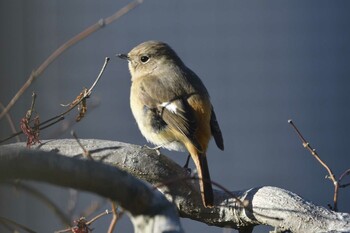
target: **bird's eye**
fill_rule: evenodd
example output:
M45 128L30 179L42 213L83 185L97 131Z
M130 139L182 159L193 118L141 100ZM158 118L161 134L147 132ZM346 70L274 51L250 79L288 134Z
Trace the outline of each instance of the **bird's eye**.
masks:
M144 63L148 62L149 58L149 56L143 55L143 57L142 55L140 59L142 63Z

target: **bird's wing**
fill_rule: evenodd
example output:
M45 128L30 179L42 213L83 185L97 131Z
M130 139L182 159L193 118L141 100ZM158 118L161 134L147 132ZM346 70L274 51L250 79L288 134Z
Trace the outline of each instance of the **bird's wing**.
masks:
M197 129L197 125L195 116L194 111L189 104L187 100L189 96L184 90L181 90L181 87L174 87L168 83L165 83L159 80L159 78L147 77L147 81L145 78L140 87L141 89L141 100L143 104L157 113L167 125L171 130L176 130L189 139L196 147L200 152L202 149L195 137L195 132Z

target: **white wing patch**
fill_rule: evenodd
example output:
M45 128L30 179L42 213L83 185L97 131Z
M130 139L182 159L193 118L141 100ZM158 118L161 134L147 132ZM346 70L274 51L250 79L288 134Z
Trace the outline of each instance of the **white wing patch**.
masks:
M177 112L177 108L176 104L167 102L163 102L160 106L164 107L170 111L171 112L176 114Z

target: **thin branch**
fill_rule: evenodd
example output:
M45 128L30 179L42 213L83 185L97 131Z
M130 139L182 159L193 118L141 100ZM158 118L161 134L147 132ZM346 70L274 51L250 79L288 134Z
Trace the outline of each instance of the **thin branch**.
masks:
M40 143L39 137L40 133L39 127L40 123L40 119L38 114L32 119L33 112L36 110L34 109L37 95L33 91L32 96L32 100L30 108L26 113L25 117L22 118L20 122L20 127L23 133L26 135L27 139L27 147L29 147L37 143ZM34 121L33 126L29 124Z
M329 178L335 183L337 182L333 172L332 171L328 166L319 156L315 149L312 148L309 142L306 141L306 140L293 122L294 121L290 120L288 122L294 129L298 135L302 142L304 147L309 150L309 151L317 160L327 171L329 175Z
M61 116L61 117L57 119L49 124L38 128L40 129L38 130L42 130L47 128L59 122L60 121L64 120L64 116ZM15 133L6 138L0 140L0 144L11 139L12 138L20 135L24 132L23 131L19 131Z
M11 225L10 224L10 223L3 221L0 219L0 225L1 225L9 232L17 233L16 232L16 228Z
M87 225L90 225L97 220L102 217L106 215L108 215L112 213L112 211L110 210L105 210L105 211L96 216L89 221L88 220Z
M107 65L110 60L110 59L111 58L107 57L106 56L105 61L101 69L99 74L98 75L97 79L95 81L89 89L87 94L89 97L91 93L95 86L98 82L102 76L102 75L105 70Z
M108 17L104 20L104 24L107 25L113 22L118 19L122 16L129 12L129 11L133 9L139 5L143 3L143 0L137 0L130 3L122 8L117 12L114 14Z
M9 113L7 112L6 114L6 118L9 124L11 130L13 134L16 134L16 129L12 119ZM20 134L16 135L15 135L17 143L18 142L20 142L21 141L19 136L18 135ZM0 103L0 107L3 112L5 108L3 104L2 103L1 101Z
M348 175L350 175L350 169L348 169L342 173L338 180L338 182L341 182L344 177Z
M64 116L74 109L77 106L84 100L87 98L89 98L93 90L93 89L102 76L103 72L104 72L107 65L111 58L107 57L106 57L103 65L100 71L98 76L90 88L89 88L87 92L86 90L82 96L78 95L79 99L77 99L71 104L67 110L63 112L58 115L51 118L39 124L39 130L44 129L64 119ZM14 134L4 139L0 139L0 143L2 143L14 137L23 133L22 131Z
M8 223L17 227L18 228L19 228L27 232L31 233L35 233L37 232L33 230L28 227L25 226L10 219L6 218L2 216L0 216L0 221L3 222Z
M248 205L250 204L248 200L243 201L232 192L225 187L219 183L212 180L208 180L204 179L194 176L190 176L186 177L177 177L173 179L168 180L156 185L154 185L154 188L160 188L167 185L181 181L190 180L202 180L205 182L210 182L212 185L217 187L234 199L240 206L238 206L246 210L252 214L259 216L276 220L281 220L280 218L263 215L259 213L254 212L252 208Z
M62 230L55 231L54 233L61 233L72 232L73 229L70 227L71 228L67 228Z
M77 206L79 193L76 189L71 189L73 188L69 189L69 197L66 209L67 211L67 215L71 217L73 214Z
M74 138L83 151L83 155L87 158L91 160L93 160L93 159L90 152L86 149L80 141L77 135L73 129L71 132L71 134Z
M78 223L76 224L78 225L83 223L85 226L86 227L90 226L92 223L104 216L108 215L112 213L112 211L106 210L105 211L99 214L93 218L89 221L86 221L84 217L82 217L74 222ZM70 232L74 232L72 231L76 226L72 227L70 227L62 230L56 231L54 232L57 233L61 233Z
M33 92L32 95L32 100L30 108L27 112L26 114L26 118L29 120L30 120L34 111L35 104L37 96L35 92Z
M176 183L180 181L191 180L195 180L199 181L202 180L205 182L211 183L213 185L217 187L226 193L231 197L237 201L241 206L241 207L245 208L247 207L249 203L245 202L243 202L236 196L230 191L226 188L220 184L212 180L208 180L204 179L194 176L189 176L185 177L177 177L173 179L170 179L166 181L161 181L163 182L153 186L155 187L153 188L160 188L164 186L166 186L170 184Z
M12 182L4 181L6 182L2 182L2 184L14 186L16 189L20 189L30 194L34 197L36 198L44 204L60 219L62 223L66 225L70 225L70 220L68 216L52 201L44 194L38 190L31 186L24 184L20 182Z
M302 142L303 145L313 156L327 171L329 175L328 177L332 182L334 186L334 193L333 200L334 204L333 209L335 211L337 211L337 204L339 187L339 183L336 179L334 174L327 164L321 159L315 149L312 148L309 142L308 143L299 130L293 122L292 120L288 120L288 122L293 128L296 132Z
M22 134L24 133L21 131L19 131L11 135L6 138L0 139L0 144L9 140Z
M68 113L81 103L84 99L89 98L92 92L92 91L96 84L100 79L110 59L111 58L107 57L106 56L105 61L98 76L92 85L87 92L85 92L83 96L77 101L72 104L68 109L60 114L45 121L40 124L40 126L48 123L67 114Z
M54 121L47 125L43 126L38 129L42 130L48 128L53 125L59 122L60 121L64 120L65 118L66 117L62 116L60 117ZM2 142L1 140L0 144Z
M115 202L113 201L111 201L112 209L113 216L107 232L108 233L113 233L114 230L117 222L118 220L117 206Z
M94 201L86 208L82 211L81 210L80 216L84 216L88 217L92 215L99 209L106 204L106 199L102 199L101 201Z
M76 223L75 226L64 229L63 230L55 231L55 233L59 233L72 232L72 233L79 232L89 233L92 232L92 228L91 230L86 223L86 221L85 217L78 218L80 219L73 221Z
M346 183L346 184L339 185L339 188L345 188L349 186L350 186L350 183Z
M10 110L22 95L35 80L39 76L41 75L46 68L64 52L69 48L87 37L98 30L111 23L118 19L142 3L140 0L136 0L128 4L124 7L119 10L114 14L104 19L99 20L99 21L78 34L63 44L48 57L37 69L32 72L28 79L20 89L11 100L5 108L0 114L0 121L6 113Z
M74 125L79 122L75 120L77 119L70 118L68 119L58 127L53 130L47 137L50 138L57 138L63 134L64 133L68 131L68 129L71 129L73 125ZM87 115L92 112L95 108L99 106L100 103L98 101L94 103L95 99L90 97L89 102L89 111L84 115Z

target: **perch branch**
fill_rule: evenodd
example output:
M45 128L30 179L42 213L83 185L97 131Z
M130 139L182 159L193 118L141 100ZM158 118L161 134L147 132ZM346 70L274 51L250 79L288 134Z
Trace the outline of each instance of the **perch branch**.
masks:
M185 170L164 155L158 155L155 151L133 145L118 142L90 139L92 140L81 140L87 150L89 150L94 161L74 158L75 165L71 169L81 168L75 171L79 176L83 175L80 170L87 164L94 164L89 171L89 181L115 184L116 180L108 176L102 181L102 176L110 172L110 166L104 170L98 167L103 165L95 161L101 161L106 164L110 164L154 185L165 183L170 180L180 179L178 182L171 182L159 188L166 198L177 206L180 216L188 218L211 225L238 229L242 232L246 229L251 229L255 226L260 224L273 226L281 231L291 231L295 233L307 232L311 233L322 232L350 232L350 215L346 213L340 213L318 206L306 201L299 196L289 191L275 187L266 186L231 192L233 196L224 191L214 190L214 208L204 208L201 200L198 182L191 180L181 180L181 177L189 177ZM81 154L81 149L74 139L71 140L59 140L47 141L35 148L40 150L24 150L24 143L16 143L8 145L0 146L0 177L4 174L19 173L27 171L24 177L39 180L51 176L41 174L44 172L36 167L34 161L40 160L49 161L51 166L56 165L48 170L59 174L60 179L45 180L45 181L67 186L71 179L63 179L70 172L61 170L65 165L66 158L59 156L59 163L51 150L58 149L62 155L69 157L77 157L77 154ZM98 190L92 189L90 190L110 198L117 193L111 191L102 193ZM33 164L26 162L8 163L13 160L18 161L18 156L25 158ZM241 202L246 203L252 211L247 211L234 197L239 198ZM144 198L142 198L144 202L150 202ZM38 170L41 175L36 177ZM123 203L117 202L124 208ZM78 178L71 175L69 177ZM80 182L74 186L79 186ZM133 199L128 196L128 200Z
M53 151L33 150L15 148L11 148L7 146L0 146L0 181L12 179L26 179L46 182L57 185L93 192L102 196L113 200L130 214L136 232L142 232L140 230L149 229L143 232L151 232L151 229L157 228L155 232L163 232L167 230L174 232L183 232L179 220L177 213L173 205L164 198L159 192L154 190L143 182L123 171L112 166L95 161L77 158L71 158L60 155ZM74 149L78 148L81 149L74 139ZM38 148L44 147L49 142L43 142ZM84 145L87 142L83 141Z

